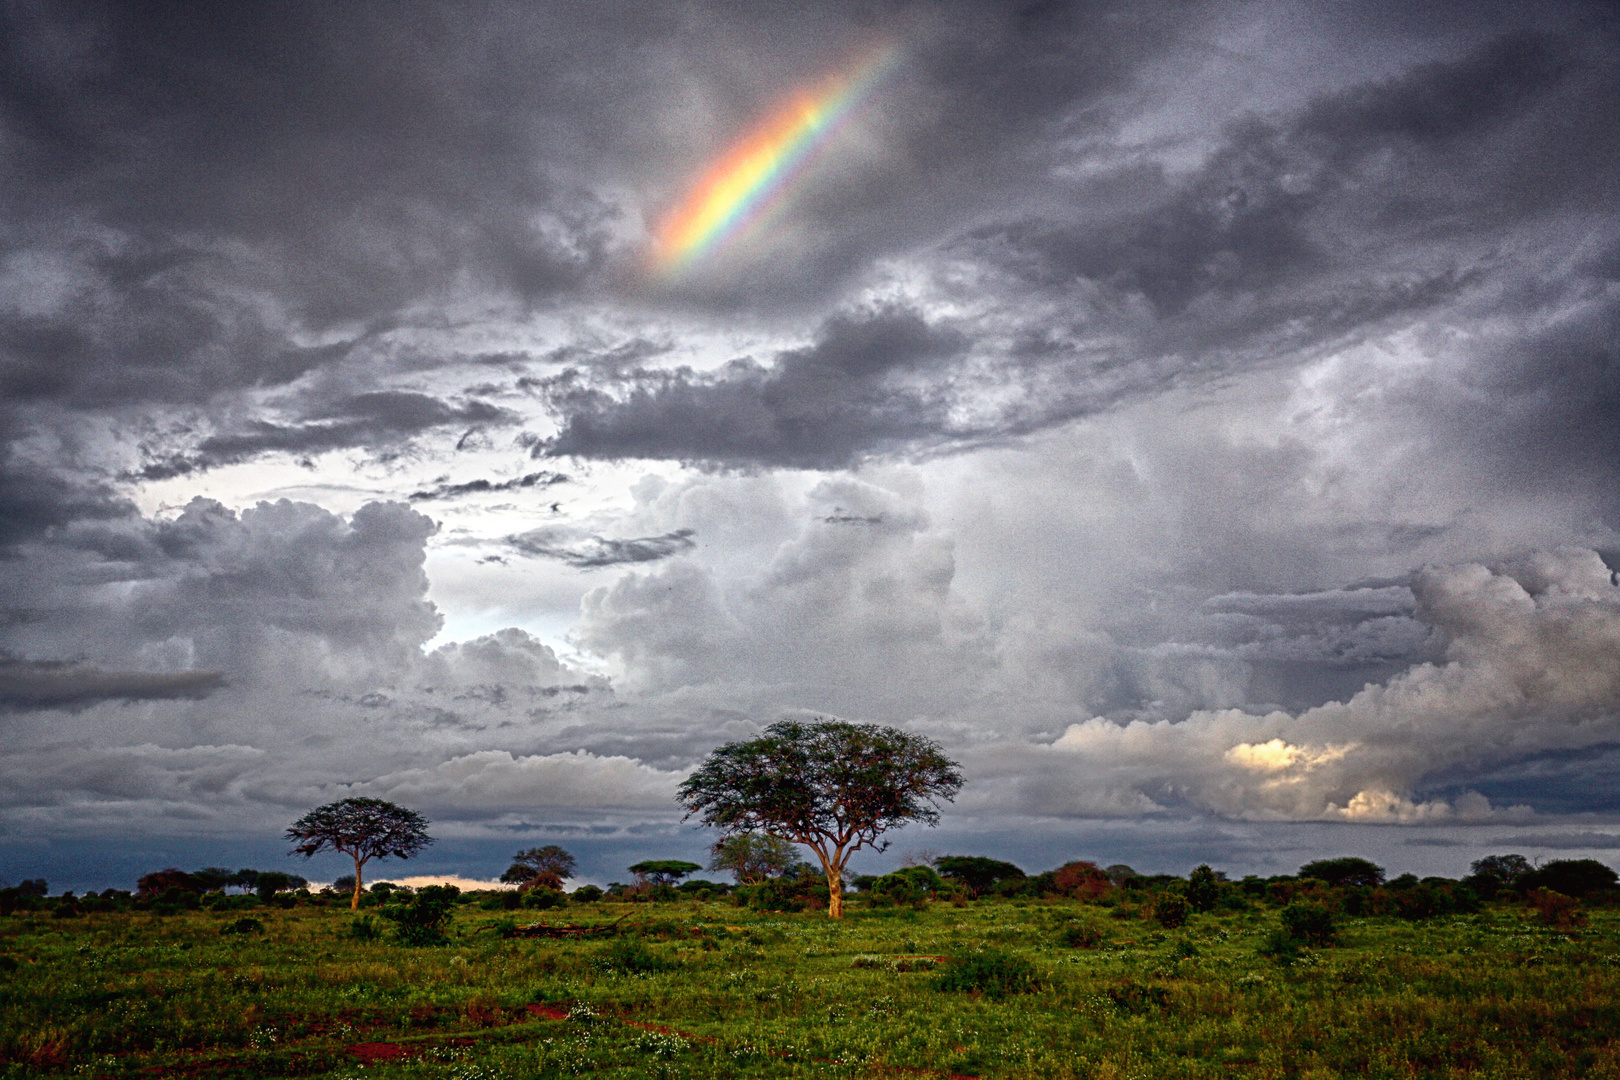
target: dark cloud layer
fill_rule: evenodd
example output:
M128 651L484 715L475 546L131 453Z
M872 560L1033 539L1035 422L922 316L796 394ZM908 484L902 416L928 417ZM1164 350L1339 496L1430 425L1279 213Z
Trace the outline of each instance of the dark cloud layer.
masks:
M32 663L0 660L0 708L21 709L44 709L81 706L108 700L154 700L204 697L224 684L223 674L217 671L155 672L125 672L101 670L92 666L61 663Z
M440 427L498 425L512 422L514 417L505 410L476 399L457 406L424 394L389 391L356 395L327 407L316 408L304 422L292 424L252 421L241 430L207 436L189 454L149 464L140 471L143 479L165 479L204 469L243 461L275 451L303 457L338 449L359 447L377 451L396 446L408 438Z
M780 354L771 368L740 360L714 375L685 370L633 372L602 386L578 369L570 369L543 388L548 401L564 418L563 430L545 448L552 456L671 458L739 464L787 465L813 468L836 467L869 450L890 448L948 435L947 398L929 387L930 377L966 348L961 334L932 327L914 311L887 309L829 320L814 346Z
M1207 383L1273 361L1429 317L1449 307L1492 303L1519 273L1516 247L1615 248L1620 191L1612 164L1620 145L1610 118L1620 107L1620 71L1609 43L1516 32L1485 43L1468 55L1316 98L1289 115L1240 117L1204 166L1182 177L1140 165L1076 186L1073 197L1089 212L1072 217L1027 216L962 232L945 249L987 269L980 288L1003 303L990 314L927 317L897 308L847 314L826 324L815 347L778 354L767 366L743 359L717 371L637 370L605 376L572 370L546 387L562 429L547 449L557 455L666 458L737 465L842 466L874 454L980 442L1032 431L1176 387ZM1570 402L1597 438L1577 453L1595 462L1612 430L1605 386L1614 337L1612 301L1596 300L1596 309L1482 356L1478 377L1506 381L1504 404L1530 384L1549 403ZM1597 254L1520 302L1546 304L1548 292L1599 297L1613 257ZM1548 379L1526 381L1539 363ZM968 407L988 395L1001 405ZM1557 440L1536 441L1552 457Z
M409 496L412 502L451 498L464 495L548 487L569 482L569 476L556 472L543 471L531 473L506 481L494 481L482 478L459 483L441 483L433 488L414 492Z
M568 529L546 528L507 538L506 544L522 555L557 559L580 569L596 569L617 565L658 561L691 549L696 545L693 529L679 529L663 535L621 539L610 539L597 536L582 537Z

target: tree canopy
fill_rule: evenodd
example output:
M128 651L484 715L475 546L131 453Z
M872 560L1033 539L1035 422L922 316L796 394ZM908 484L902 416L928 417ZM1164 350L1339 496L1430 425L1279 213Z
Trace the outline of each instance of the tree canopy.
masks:
M1520 854L1501 854L1488 856L1475 861L1471 865L1471 871L1474 876L1493 879L1499 886L1511 887L1522 877L1535 869L1528 859Z
M355 862L354 888L350 907L357 911L362 888L362 867L369 859L388 857L409 858L433 842L426 832L428 820L418 813L381 799L357 797L343 799L312 810L290 826L285 835L288 840L298 841L292 852L307 857L329 850L349 855Z
M511 866L501 875L500 880L504 883L517 885L520 891L538 887L562 891L565 880L576 875L577 865L574 856L558 845L548 845L541 847L522 850L517 853Z
M1613 869L1593 859L1553 860L1519 877L1514 887L1527 892L1535 889L1546 889L1579 899L1601 890L1614 888L1620 879Z
M1027 875L1014 864L984 857L964 856L943 856L934 860L934 867L945 879L962 885L976 896L1001 881L1022 879Z
M819 858L828 881L830 918L842 916L842 878L850 855L863 848L885 849L882 833L913 821L937 824L939 800L952 800L963 783L958 767L930 740L889 727L832 720L783 720L768 727L758 739L729 743L715 750L680 787L678 797L691 816L728 833L761 832L809 847Z
M645 860L627 868L640 880L648 882L655 886L662 885L673 885L681 879L702 868L700 864L687 861L665 859L667 860Z
M1373 887L1383 883L1385 875L1384 869L1366 859L1355 857L1342 857L1333 859L1317 860L1303 865L1298 872L1299 877L1321 880L1334 885L1343 885Z
M762 832L742 832L720 838L711 849L710 870L731 872L740 884L757 884L771 877L783 875L796 861L794 847L786 841Z

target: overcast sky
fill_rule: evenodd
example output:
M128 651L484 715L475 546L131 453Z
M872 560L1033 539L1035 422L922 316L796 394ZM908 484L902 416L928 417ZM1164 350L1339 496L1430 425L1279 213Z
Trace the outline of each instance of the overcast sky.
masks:
M1011 857L1032 871L1085 857L1183 873L1196 862L1276 874L1318 855L1369 854L1395 870L1458 873L1485 852L1620 857L1620 23L1608 4L880 2L126 4L41 0L0 6L0 874L117 885L144 861L277 863L285 825L312 806L354 794L398 800L435 821L428 871L490 876L522 845L574 844L592 881L646 855L701 856L710 837L682 826L671 793L705 752L789 715L893 724L935 739L962 763L967 783L939 829L897 833L894 848ZM704 175L789 104L859 70L864 80L745 226L673 267L651 254Z

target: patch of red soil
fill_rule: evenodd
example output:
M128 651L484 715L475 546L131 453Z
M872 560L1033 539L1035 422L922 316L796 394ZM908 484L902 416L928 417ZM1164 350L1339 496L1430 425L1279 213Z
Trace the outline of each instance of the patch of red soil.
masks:
M527 1012L538 1017L555 1020L566 1020L568 1016L568 1010L553 1006L536 1004L532 1004L525 1007Z
M371 1042L352 1045L346 1048L348 1052L356 1057L364 1064L395 1060L409 1056L409 1051L404 1047L395 1044L379 1042Z

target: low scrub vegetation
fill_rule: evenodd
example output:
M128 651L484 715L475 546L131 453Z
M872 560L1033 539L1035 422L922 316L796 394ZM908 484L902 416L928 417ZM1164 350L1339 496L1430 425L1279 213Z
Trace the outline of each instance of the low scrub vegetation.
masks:
M283 1077L492 1080L590 1076L683 1078L933 1076L1080 1078L1381 1077L1612 1077L1620 1074L1620 917L1610 885L1586 868L1550 880L1586 891L1580 898L1548 887L1549 876L1501 882L1489 901L1465 881L1373 879L1364 866L1318 866L1320 874L1228 882L1211 870L1182 878L1079 867L1043 875L942 859L935 866L872 879L837 923L817 914L799 877L762 880L733 897L682 890L555 893L554 910L507 909L502 894L380 888L357 915L345 896L252 893L180 904L159 896L53 897L31 883L0 921L0 1077Z

